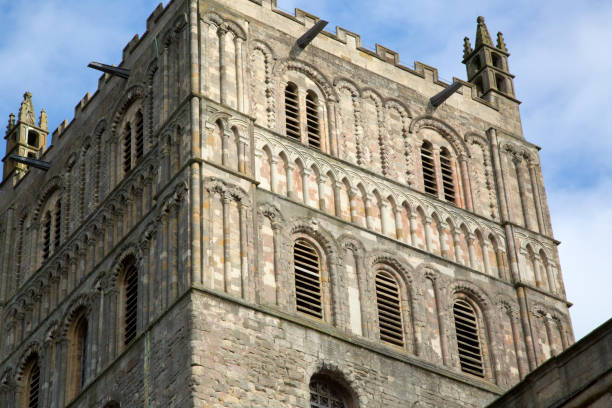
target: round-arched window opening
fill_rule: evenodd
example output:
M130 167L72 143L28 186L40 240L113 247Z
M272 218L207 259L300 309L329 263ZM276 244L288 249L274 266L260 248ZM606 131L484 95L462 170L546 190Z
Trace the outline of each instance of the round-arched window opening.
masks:
M506 93L507 91L506 86L506 82L502 75L496 75L496 85L499 92Z
M38 147L39 141L39 137L38 133L32 130L31 129L28 133L27 142L28 145Z
M355 408L356 406L350 392L343 386L328 375L318 374L313 376L310 382L310 408Z
M475 56L471 63L473 72L474 73L478 72L481 68L482 67L480 58L479 56Z
M493 53L491 55L493 65L498 68L503 69L501 57L497 54Z

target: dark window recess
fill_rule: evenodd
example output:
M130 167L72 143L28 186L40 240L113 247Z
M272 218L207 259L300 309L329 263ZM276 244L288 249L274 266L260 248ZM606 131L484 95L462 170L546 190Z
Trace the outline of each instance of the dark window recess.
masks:
M61 242L61 223L62 219L61 210L61 204L58 200L58 202L56 206L55 218L54 233L54 246L56 249L60 246Z
M39 141L39 137L37 132L33 131L29 131L27 137L27 143L29 146L38 147Z
M310 408L347 408L348 406L345 401L340 392L337 391L335 386L325 381L311 381L310 386Z
M445 148L442 148L440 154L440 162L442 177L443 188L444 196L445 200L455 203L455 190L453 178L453 172L450 155L449 151Z
M296 292L296 305L298 311L322 319L321 285L320 274L320 264L319 257L315 249L309 242L300 239L295 242L294 247L295 288Z
M135 123L136 129L136 160L138 160L144 156L144 137L143 118L142 114L139 110L136 114L136 119Z
M78 373L80 377L78 379L78 391L82 390L85 384L86 379L87 365L87 339L88 335L87 324L88 324L87 319L83 317L80 321L76 330L78 343L76 349L78 354L77 359L79 366Z
M48 259L50 254L51 248L51 215L47 212L43 226L43 258L44 260Z
M321 144L320 127L318 107L318 100L317 96L313 91L309 91L306 98L306 108L307 128L308 142L309 146L319 149L321 148Z
M123 168L125 174L131 170L131 161L132 139L132 134L131 127L130 123L127 123L124 130L123 141Z
M127 268L125 279L125 311L124 344L127 345L133 341L137 333L137 321L138 299L138 275L137 268L131 263Z
M421 148L421 156L423 176L424 185L424 189L425 193L431 194L435 196L437 195L437 187L434 161L433 150L432 145L428 142L424 142Z
M453 308L460 365L462 371L479 377L484 378L484 371L482 355L478 331L478 326L475 313L471 305L467 302L463 300L457 300Z
M28 408L39 408L40 383L40 370L37 359L35 360L31 369L29 379L28 402Z
M380 339L384 342L390 343L394 345L404 347L403 331L399 293L399 289L395 280L390 274L380 271L376 276L376 293L380 335Z
M299 111L298 90L296 84L289 83L285 90L285 105L286 127L286 132L287 136L299 141L301 140L300 134Z

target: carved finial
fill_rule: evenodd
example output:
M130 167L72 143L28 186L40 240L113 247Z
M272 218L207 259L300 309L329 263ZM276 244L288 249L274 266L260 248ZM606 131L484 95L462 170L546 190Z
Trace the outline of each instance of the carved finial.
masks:
M42 109L39 120L39 128L40 128L47 131L48 129L48 117L45 109Z
M503 36L504 35L500 32L498 32L497 35L497 48L503 51L508 52Z
M15 125L15 116L12 112L9 116L9 119L7 129L7 134Z
M478 22L477 28L475 44L476 49L483 44L493 46L493 44L486 25L484 17L480 16L477 19L477 24Z
M24 94L24 99L21 105L18 115L18 121L35 126L36 126L36 118L34 113L34 109L32 99L32 95L29 91Z
M464 51L463 58L465 59L471 54L473 50L471 46L469 38L466 36L464 39Z

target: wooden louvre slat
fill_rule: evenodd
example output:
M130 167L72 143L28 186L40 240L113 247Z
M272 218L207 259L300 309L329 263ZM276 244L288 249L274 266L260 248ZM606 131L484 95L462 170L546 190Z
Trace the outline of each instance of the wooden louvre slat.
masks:
M402 347L404 346L403 329L399 296L399 288L393 277L382 271L376 275L376 285L377 305L380 337L381 341Z
M127 266L125 278L125 307L124 314L125 312L124 333L124 344L127 345L136 337L137 331L137 321L138 299L138 277L137 268L132 264Z
M61 242L61 217L62 219L61 212L61 205L59 201L56 208L55 216L54 237L54 244L55 248L58 248Z
M143 117L140 111L136 115L136 158L137 160L143 157L144 153L144 136Z
M435 169L432 146L429 142L424 142L421 148L421 158L423 175L424 185L424 189L427 194L437 195L437 185L435 173Z
M294 268L295 276L296 306L298 311L318 318L322 318L321 292L320 265L319 257L314 247L306 241L300 239L295 242L294 247Z
M484 371L482 353L478 333L478 325L475 312L471 306L466 302L462 300L457 300L453 307L457 341L461 370L476 376L484 378Z
M129 172L131 168L131 149L132 145L131 136L132 138L131 131L131 124L127 123L124 131L123 140L123 169L125 173Z
M315 94L309 91L306 98L306 108L307 128L308 142L309 146L320 149L321 145L320 136L320 129L319 116L317 102L317 98Z
M39 408L40 383L40 369L38 363L38 361L34 361L33 365L30 372L29 386L28 395L28 408Z
M292 84L288 84L285 90L285 105L286 127L286 134L290 137L299 141L301 137L300 136L299 109L299 104L297 92L297 87Z
M445 200L451 202L455 202L455 189L453 179L453 174L452 167L450 159L450 155L446 149L441 151L440 158L440 162L442 177L443 187Z
M50 254L51 227L51 218L50 214L47 213L46 217L45 218L43 229L43 259L48 259Z

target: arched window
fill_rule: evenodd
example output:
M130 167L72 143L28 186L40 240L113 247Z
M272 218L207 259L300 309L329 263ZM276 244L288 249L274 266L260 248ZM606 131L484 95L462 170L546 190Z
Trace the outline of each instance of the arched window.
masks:
M76 318L71 331L69 339L68 365L67 386L67 401L74 399L83 388L85 384L86 378L88 356L87 355L88 331L88 320L83 309Z
M455 191L452 165L450 153L445 147L442 147L440 151L440 163L442 180L444 196L445 200L451 202L455 203Z
M378 315L380 335L381 341L402 347L404 346L403 326L402 322L400 302L400 294L399 287L394 277L386 271L379 271L376 276L376 292Z
M473 82L476 87L477 92L477 96L480 97L484 94L484 88L482 76L480 76L473 81Z
M136 336L137 332L138 293L138 272L135 259L132 257L128 257L123 262L122 268L123 270L123 279L121 291L123 307L123 341L126 346L132 342Z
M323 315L322 310L321 272L319 255L311 243L303 239L299 239L294 242L293 254L295 277L296 305L297 311L322 319Z
M499 92L506 93L506 82L503 76L501 75L496 75L495 78L496 82L496 86Z
M26 364L24 393L21 406L29 408L38 408L40 405L40 369L38 356L34 354L28 360Z
M43 260L47 260L49 258L51 251L51 231L52 227L51 226L52 222L51 215L48 210L45 214L43 221L43 248L42 246L43 254Z
M286 132L287 136L300 142L301 138L299 115L299 108L298 89L296 85L292 83L288 83L285 89L285 106L286 128Z
M131 169L132 132L131 125L128 121L125 126L123 134L123 167L124 173L128 173Z
M135 150L136 161L139 161L144 155L144 137L143 116L141 111L137 111L135 118Z
M351 395L346 389L328 376L319 374L312 377L310 384L310 408L351 408L353 407Z
M491 53L492 64L496 67L502 69L503 69L501 58L498 54L494 53Z
M30 147L31 146L38 148L39 140L39 136L37 132L32 130L31 129L28 133L27 138L27 143Z
M422 168L424 187L424 191L429 194L436 196L437 194L437 187L435 165L432 145L428 141L424 141L421 147L421 156Z
M482 378L485 378L481 343L479 337L479 327L476 313L472 305L465 300L459 299L454 302L453 311L460 364L462 371Z
M312 91L308 91L306 98L306 111L307 127L308 145L315 148L320 149L321 147L320 126L318 107L318 98L316 94Z

